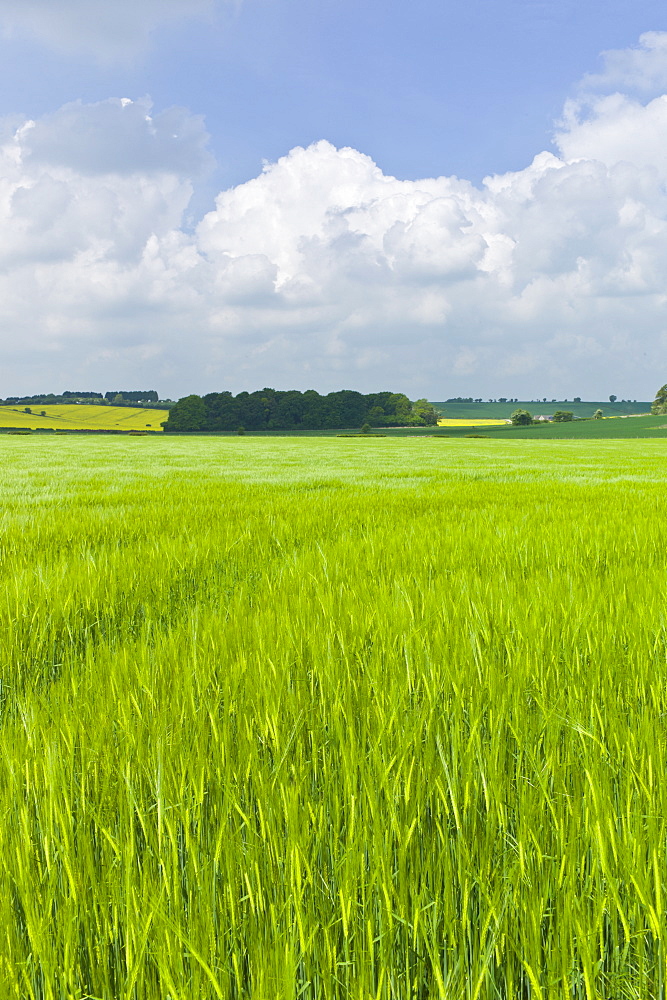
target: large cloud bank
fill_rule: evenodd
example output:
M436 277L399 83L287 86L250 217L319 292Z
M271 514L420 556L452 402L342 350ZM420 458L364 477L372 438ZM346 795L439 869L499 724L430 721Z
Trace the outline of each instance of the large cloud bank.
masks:
M323 142L292 150L257 177L218 196L214 209L193 228L183 226L194 182L209 164L201 120L177 108L154 115L146 102L110 101L95 105L71 105L38 122L5 122L0 151L0 336L6 362L0 392L151 382L166 393L273 386L324 389L397 387L414 395L607 395L643 398L667 378L667 97L593 91L589 81L580 99L567 104L553 153L542 152L523 171L487 178L480 188L452 176L405 182L385 175L364 153ZM653 63L644 72L641 55L652 61L667 36L653 34L624 59L613 59L616 74L656 75Z

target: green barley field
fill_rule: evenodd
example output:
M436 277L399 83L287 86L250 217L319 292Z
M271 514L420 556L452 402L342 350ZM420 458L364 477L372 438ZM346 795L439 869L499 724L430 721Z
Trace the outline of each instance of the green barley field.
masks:
M664 1000L666 991L667 709L667 441L599 441L282 438L30 438L0 437L2 524L0 739L0 999L29 1000Z

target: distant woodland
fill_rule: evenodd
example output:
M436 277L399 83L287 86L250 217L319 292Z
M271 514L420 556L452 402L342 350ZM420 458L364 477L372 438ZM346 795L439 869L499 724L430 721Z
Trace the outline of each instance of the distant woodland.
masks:
M68 391L56 394L50 393L21 396L11 396L0 400L0 405L42 405L49 404L54 405L78 403L90 405L138 406L165 409L174 403L170 400L159 400L157 390L115 390L104 393L93 391Z
M267 388L252 393L242 392L235 396L230 392L210 393L204 396L190 395L181 399L171 408L168 421L164 425L165 432L202 431L273 430L358 428L365 424L375 428L386 426L424 426L437 424L439 414L425 398L412 402L402 393L383 392L364 394L351 390L343 390L322 395L314 390L300 391L282 391Z

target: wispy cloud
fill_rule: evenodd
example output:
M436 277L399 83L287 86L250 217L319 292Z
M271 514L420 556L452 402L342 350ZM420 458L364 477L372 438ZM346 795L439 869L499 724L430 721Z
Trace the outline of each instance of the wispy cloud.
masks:
M587 74L579 83L580 94L598 94L618 91L629 92L638 92L644 95L655 95L664 93L667 88L667 31L649 31L641 35L637 45L625 49L607 50L601 56L603 67L600 72Z
M132 58L145 47L151 32L160 25L166 22L204 16L212 12L217 0L19 0L0 0L0 31L7 37L16 36L33 38L50 48L69 53L83 54L105 62Z

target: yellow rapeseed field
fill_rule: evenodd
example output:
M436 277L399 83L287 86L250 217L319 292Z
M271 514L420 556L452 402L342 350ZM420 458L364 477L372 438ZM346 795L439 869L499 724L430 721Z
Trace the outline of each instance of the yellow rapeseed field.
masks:
M503 419L438 419L438 426L445 427L455 427L503 425L508 422Z
M137 430L162 431L161 422L168 418L168 410L133 407L77 404L37 405L30 406L31 413L27 413L22 406L0 406L0 428L12 427L30 429L97 430Z

